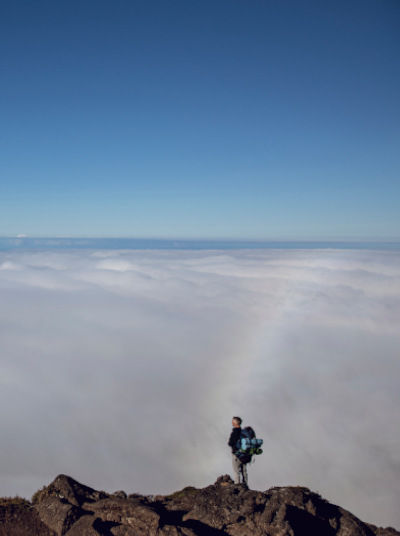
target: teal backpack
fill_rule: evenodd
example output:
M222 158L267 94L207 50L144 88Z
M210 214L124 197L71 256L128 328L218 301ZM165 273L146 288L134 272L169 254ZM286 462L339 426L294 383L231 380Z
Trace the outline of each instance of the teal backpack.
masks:
M243 463L249 463L251 460L253 455L260 455L263 451L261 447L263 443L263 439L257 438L253 428L249 427L244 427L241 431L240 439L237 441L235 454L238 459Z

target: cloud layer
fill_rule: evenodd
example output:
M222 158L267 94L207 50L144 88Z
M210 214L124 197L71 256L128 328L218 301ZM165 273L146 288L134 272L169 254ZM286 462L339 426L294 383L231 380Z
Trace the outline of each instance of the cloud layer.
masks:
M61 471L97 488L146 493L169 492L187 485L206 486L222 473L231 472L229 451L226 445L232 414L239 414L265 439L265 452L250 469L250 485L261 490L276 485L306 485L372 523L399 526L398 499L400 492L400 356L400 252L320 250L210 251L87 251L0 252L0 383L1 424L2 436L0 495L29 495Z

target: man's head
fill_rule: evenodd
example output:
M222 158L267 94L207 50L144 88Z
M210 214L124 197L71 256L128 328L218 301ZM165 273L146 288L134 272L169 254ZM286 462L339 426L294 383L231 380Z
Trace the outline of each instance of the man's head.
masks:
M241 427L242 419L240 417L236 416L235 415L232 419L232 426L235 428L239 428Z

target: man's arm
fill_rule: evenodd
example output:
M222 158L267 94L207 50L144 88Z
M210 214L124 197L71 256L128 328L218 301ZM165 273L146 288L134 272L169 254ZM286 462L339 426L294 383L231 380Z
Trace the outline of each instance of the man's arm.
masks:
M233 453L236 450L236 446L237 442L240 438L240 434L241 430L238 428L236 428L232 430L228 443L228 444L231 448Z

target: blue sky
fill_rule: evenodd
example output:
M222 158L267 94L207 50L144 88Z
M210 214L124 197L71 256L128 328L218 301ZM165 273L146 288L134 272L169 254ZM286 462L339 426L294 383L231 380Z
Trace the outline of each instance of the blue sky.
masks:
M396 0L312 1L187 1L2 1L0 17L1 82L0 89L0 236L23 234L42 236L105 236L274 239L398 239L400 226L400 62L400 3Z

